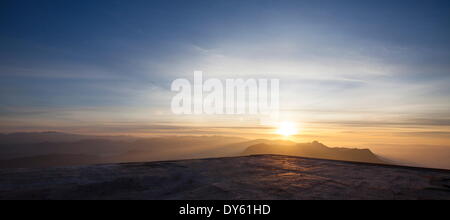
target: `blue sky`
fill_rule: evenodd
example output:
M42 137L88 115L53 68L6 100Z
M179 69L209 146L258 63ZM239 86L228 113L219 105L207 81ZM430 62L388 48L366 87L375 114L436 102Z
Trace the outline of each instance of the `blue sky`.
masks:
M80 127L92 129L119 125L125 133L129 129L173 122L173 116L168 113L171 98L170 83L178 77L192 78L193 70L204 70L206 77L281 78L282 104L286 117L315 125L323 123L345 125L349 123L401 125L433 126L430 131L447 132L450 116L449 90L450 75L450 3L446 1L254 1L101 1L87 1L5 0L0 3L0 115L3 131L42 129L66 129ZM187 124L200 125L205 119L175 119Z

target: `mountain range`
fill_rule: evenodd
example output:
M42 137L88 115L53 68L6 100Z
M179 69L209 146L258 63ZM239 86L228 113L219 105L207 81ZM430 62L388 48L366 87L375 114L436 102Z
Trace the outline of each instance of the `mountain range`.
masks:
M275 154L360 162L385 164L386 162L367 149L331 148L316 141L311 143L296 143L291 141L262 139L252 140L235 137L213 136L169 136L163 137L141 138L126 136L95 136L71 134L55 132L43 132L41 133L17 133L0 135L0 168L27 168L84 165L112 163L157 161L236 156L262 154Z

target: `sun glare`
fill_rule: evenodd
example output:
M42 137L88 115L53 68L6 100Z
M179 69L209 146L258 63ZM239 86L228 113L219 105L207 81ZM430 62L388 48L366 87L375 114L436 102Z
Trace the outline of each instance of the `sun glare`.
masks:
M297 123L291 122L282 122L280 123L279 123L277 132L276 133L280 135L282 135L286 137L297 134L298 132L298 128L296 124Z

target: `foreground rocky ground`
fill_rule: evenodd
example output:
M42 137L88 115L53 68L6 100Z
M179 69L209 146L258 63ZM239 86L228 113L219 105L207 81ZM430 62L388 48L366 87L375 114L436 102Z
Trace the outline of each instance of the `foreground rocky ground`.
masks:
M222 199L341 199L450 199L450 171L366 164L270 155L177 161L102 165L43 169L6 169L0 170L0 199Z

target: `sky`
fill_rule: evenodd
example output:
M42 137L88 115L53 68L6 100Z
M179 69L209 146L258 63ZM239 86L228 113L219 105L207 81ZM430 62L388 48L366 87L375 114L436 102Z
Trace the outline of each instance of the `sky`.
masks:
M170 110L170 100L176 94L169 89L172 81L178 78L192 79L194 70L202 70L205 78L280 78L281 119L298 123L300 132L295 138L300 141L320 140L336 145L358 145L381 143L405 144L414 143L441 145L450 145L450 3L446 1L417 1L411 0L381 1L324 1L286 1L244 0L185 1L55 0L2 0L0 6L0 132L57 130L67 132L99 134L161 135L165 134L242 135L257 137L275 135L274 128L259 125L258 118L250 116L174 116Z

